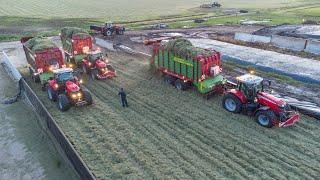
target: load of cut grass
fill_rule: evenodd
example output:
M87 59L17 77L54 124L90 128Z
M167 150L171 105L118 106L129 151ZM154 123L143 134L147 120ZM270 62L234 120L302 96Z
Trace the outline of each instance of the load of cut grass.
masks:
M46 49L55 48L57 47L53 42L46 38L42 37L35 37L33 38L28 40L25 44L25 46L29 48L29 49L33 51L42 50Z
M199 55L203 55L203 56L207 57L212 55L212 52L207 50L195 47L192 44L189 40L181 38L175 40L171 40L165 44L165 49L174 53L182 57L195 57Z
M61 33L62 37L70 39L72 38L72 36L76 35L80 37L80 38L84 38L90 35L89 34L85 29L83 29L75 27L65 27L61 29Z

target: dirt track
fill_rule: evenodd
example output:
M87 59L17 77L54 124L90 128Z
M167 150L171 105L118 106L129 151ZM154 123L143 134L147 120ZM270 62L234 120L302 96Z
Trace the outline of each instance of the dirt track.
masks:
M223 110L220 104L221 97L217 96L207 101L194 90L181 92L165 84L162 79L149 71L148 60L142 57L129 56L121 53L109 53L112 62L117 70L118 75L115 79L104 81L87 81L86 87L94 94L95 105L89 107L73 108L64 114L57 110L56 104L48 101L45 93L40 91L41 87L31 83L32 86L72 142L79 153L98 179L139 177L139 179L152 178L206 179L219 178L235 178L239 179L258 178L283 178L313 179L320 176L320 160L319 155L320 140L319 121L303 116L300 122L291 127L279 129L264 129L247 116L231 114ZM128 92L129 108L125 109L121 107L117 93L120 87L124 87Z

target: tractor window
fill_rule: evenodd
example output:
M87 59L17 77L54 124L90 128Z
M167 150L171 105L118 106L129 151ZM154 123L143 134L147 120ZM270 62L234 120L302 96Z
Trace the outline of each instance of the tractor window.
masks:
M57 80L60 82L71 80L75 79L74 78L73 73L71 72L66 72L64 73L59 74L56 76L58 76Z
M89 60L92 61L92 62L103 58L102 53L97 53L99 54L92 54L89 56Z
M58 61L55 59L51 59L46 62L50 65L54 65L58 64Z
M257 92L256 86L251 84L242 84L240 87L242 88L240 89L244 94L248 100L249 101L253 101Z

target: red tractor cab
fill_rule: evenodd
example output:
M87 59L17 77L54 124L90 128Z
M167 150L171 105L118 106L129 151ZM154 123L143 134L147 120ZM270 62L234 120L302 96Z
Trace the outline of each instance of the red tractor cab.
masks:
M226 91L223 100L223 107L228 111L234 113L246 112L254 116L257 123L264 127L270 128L274 126L282 127L286 127L292 125L300 119L299 113L291 109L291 108L286 102L281 99L277 98L270 94L264 91L265 86L271 86L271 81L266 81L262 78L251 74L247 74L237 77L237 87Z
M115 33L117 35L123 35L125 31L125 27L118 25L113 24L112 22L108 22L107 24L106 22L104 26L92 25L90 26L90 30L91 30L102 33L105 36L110 36L114 34Z
M70 68L61 68L53 71L54 75L54 77L49 79L47 86L47 92L48 98L52 101L58 101L58 108L62 111L67 111L71 106L72 105L76 106L91 105L93 101L91 95L88 91L82 90L80 83L81 81L77 80L79 79L73 75L73 70Z
M102 53L98 50L96 51L92 51L87 53L87 56L83 59L82 64L82 68L84 73L89 74L91 75L92 79L102 79L111 78L116 76L116 72L114 68L111 65L106 57L104 57Z

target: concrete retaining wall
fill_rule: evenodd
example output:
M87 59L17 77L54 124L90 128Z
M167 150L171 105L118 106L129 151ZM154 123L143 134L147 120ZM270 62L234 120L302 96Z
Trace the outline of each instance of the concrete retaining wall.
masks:
M281 48L294 50L297 51L302 51L306 48L307 40L300 38L289 37L283 36L273 35L271 39L271 43L276 46Z
M59 127L53 118L47 110L43 104L38 98L36 95L26 82L25 80L21 79L21 84L25 94L28 99L29 100L39 116L48 129L52 134L59 144L61 148L70 162L81 178L81 179L86 180L95 180L94 176L81 158L70 142Z
M318 40L308 40L307 43L307 45L304 51L307 52L320 55L320 41Z
M248 42L255 42L266 43L270 43L271 41L271 37L263 36L254 35L245 33L236 33L235 35L235 39L238 40Z

